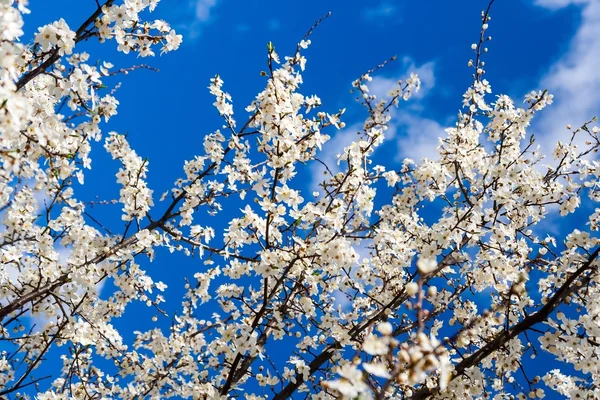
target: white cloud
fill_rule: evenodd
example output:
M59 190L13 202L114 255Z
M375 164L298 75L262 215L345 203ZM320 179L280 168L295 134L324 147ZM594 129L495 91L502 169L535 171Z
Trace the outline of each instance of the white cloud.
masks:
M343 149L349 145L358 138L357 132L361 131L363 126L362 122L348 126L341 130L336 132L334 136L328 142L324 144L322 150L317 153L317 158L328 167L332 174L335 174L341 170L337 163L337 154L342 153ZM314 191L320 191L319 184L327 177L323 174L326 170L322 163L313 162L310 169L312 181L310 187L311 192Z
M431 91L434 87L436 82L435 75L435 63L431 61L418 66L412 59L405 57L402 61L401 72L391 77L375 76L369 84L370 93L379 98L386 98L388 93L396 86L399 79L405 79L412 72L416 73L421 81L421 87L407 103L401 103L398 109L391 109L392 120L386 135L387 140L394 139L397 146L397 162L407 157L419 161L423 158L431 159L437 157L437 147L439 143L439 137L446 136L443 125L434 120L426 118L421 115L422 101Z
M437 148L439 144L439 137L446 137L445 127L439 124L437 121L422 117L411 112L402 110L396 116L398 136L396 141L398 150L397 155L397 161L401 160L405 158L410 158L418 162L424 158L433 159L438 158Z
M407 78L411 72L415 73L418 75L421 82L421 87L419 91L415 93L412 99L421 99L425 97L435 85L435 74L434 76L435 64L433 61L426 63L420 66L416 66L413 60L406 56L402 61L401 73L397 74L393 77L388 77L374 76L372 81L368 83L370 93L375 95L379 98L389 97L388 93L397 86L398 80Z
M375 95L378 99L389 98L388 93L397 86L398 80L407 78L411 72L417 73L421 81L421 89L407 102L401 102L399 109L391 108L390 113L392 118L389 126L385 133L387 141L393 141L397 148L396 159L391 161L398 161L406 157L419 161L425 157L432 159L437 156L437 147L439 143L439 137L445 136L444 127L437 122L420 115L423 108L422 101L435 86L435 62L428 62L417 66L412 59L407 57L402 60L400 71L392 76L375 76L368 84L370 94ZM357 132L362 131L363 123L357 122L335 133L332 139L323 146L323 150L316 156L328 166L331 172L335 174L341 170L337 163L337 154L341 153L343 149L357 139ZM318 184L323 180L325 168L320 163L313 163L311 169L312 176L311 191L318 190Z
M553 9L570 5L581 5L581 23L570 43L568 50L549 68L549 72L541 79L539 85L540 89L548 89L550 93L554 94L554 104L539 114L537 119L533 123L534 129L542 134L538 137L545 139L541 149L547 153L558 140L566 141L570 135L566 128L567 123L577 128L600 112L600 2L596 0L538 0L535 4Z
M556 9L571 5L579 5L589 3L592 1L588 0L536 0L535 4L544 7L552 9Z
M187 7L181 7L185 14L182 17L185 23L177 29L183 32L188 39L195 39L199 37L204 26L211 23L214 19L214 11L221 1L217 0L187 0Z
M352 301L351 298L347 294L340 290L336 290L334 293L334 302L335 306L340 308L343 312L347 312L351 310Z
M203 22L208 21L211 15L211 10L217 5L217 0L196 0L195 7L195 16L197 20Z
M377 6L370 8L366 8L363 13L365 19L369 21L377 21L385 18L389 18L395 15L397 10L396 6L389 2L384 1Z

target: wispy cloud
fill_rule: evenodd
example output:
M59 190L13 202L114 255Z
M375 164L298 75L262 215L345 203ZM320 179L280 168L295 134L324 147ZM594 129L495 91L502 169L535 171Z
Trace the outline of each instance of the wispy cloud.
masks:
M445 128L437 121L414 114L409 111L400 110L397 114L396 119L398 135L396 140L397 150L397 161L406 158L410 158L416 161L420 161L425 158L434 159L438 156L437 149L440 142L440 137L446 137Z
M379 98L389 97L388 93L397 86L398 80L407 78L411 72L417 74L421 82L421 87L419 91L415 93L412 99L423 99L435 85L435 63L431 61L418 66L415 63L410 57L404 57L401 63L401 67L399 72L390 77L378 76L374 76L372 81L368 83L370 93L375 95Z
M437 154L436 150L439 143L439 137L445 136L444 127L438 122L422 115L423 101L435 86L435 63L431 61L418 66L412 59L407 57L402 60L400 69L391 75L385 76L375 76L368 84L370 94L375 95L377 99L389 98L388 93L397 86L398 80L407 78L411 72L417 73L421 81L421 88L408 103L401 102L399 109L394 108L390 109L391 121L386 132L386 138L396 149L396 160L391 161L399 161L406 157L419 161L423 158L434 158ZM337 164L337 155L358 138L357 133L363 130L363 121L349 125L335 134L332 139L323 146L323 150L318 154L318 158L325 163L333 174L339 172L340 168ZM311 189L317 191L319 183L323 180L324 167L320 164L314 163L311 170L313 178Z
M195 0L195 16L198 21L204 22L209 20L211 16L211 11L217 4L217 0Z
M363 126L362 122L350 125L339 131L324 145L322 150L317 154L317 158L330 169L329 170L333 175L340 171L340 167L337 163L337 155L343 152L343 149L349 145L358 138L357 132L361 131ZM319 163L312 163L310 168L312 180L310 187L310 191L319 191L319 185L325 178L324 172L326 171L325 167Z
M580 5L590 3L594 1L586 0L535 0L537 5L551 9L556 9L571 5Z
M431 61L418 66L411 58L405 57L402 61L401 71L392 77L376 77L369 83L370 93L375 95L379 98L386 98L391 90L396 86L399 79L404 79L412 72L416 73L421 81L421 87L407 103L402 103L399 108L391 110L392 117L391 124L387 132L387 139L393 139L397 147L397 161L407 157L419 161L424 158L432 159L437 156L437 147L439 143L439 138L445 135L444 127L438 122L422 115L423 108L423 100L430 94L436 83L435 74L435 63Z
M186 9L185 5L182 9L186 13L180 17L185 18L185 23L179 30L183 31L188 39L197 39L201 34L202 28L213 21L215 17L214 12L221 2L221 0L188 0Z
M433 159L437 154L436 149L439 143L439 137L445 136L444 127L438 122L422 115L423 108L423 100L430 94L436 83L435 74L435 63L432 61L417 66L411 58L403 58L400 72L391 77L376 77L369 83L370 93L375 95L379 98L386 98L391 90L396 86L399 79L404 79L412 72L416 73L421 81L421 89L406 103L401 103L400 108L391 110L392 121L386 134L388 140L393 139L397 147L397 161L407 157L419 161L424 158Z
M397 7L393 4L389 2L385 1L374 7L364 9L363 14L364 18L368 21L379 21L382 19L386 19L396 15Z
M549 90L554 96L554 104L538 115L538 119L534 121L534 129L540 132L547 146L542 147L552 146L557 140L565 141L570 135L566 128L567 123L576 128L594 116L600 116L600 2L596 0L537 0L537 5L551 9L556 9L571 5L579 6L581 14L581 23L566 52L549 68L549 72L542 78L539 84L540 88ZM549 147L542 149L548 153Z

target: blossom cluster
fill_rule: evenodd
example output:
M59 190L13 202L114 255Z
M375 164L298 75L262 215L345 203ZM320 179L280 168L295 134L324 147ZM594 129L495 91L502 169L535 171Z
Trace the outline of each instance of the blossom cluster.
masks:
M352 85L366 114L353 141L340 150L332 166L320 158L329 138L345 127L345 109L325 111L319 96L301 92L311 35L319 20L288 57L281 57L269 41L263 88L245 108L237 109L224 79L217 75L206 82L223 125L207 130L196 155L182 162L182 174L154 205L152 185L147 180L149 161L133 149L126 137L104 127L119 110L112 77L138 68L121 68L77 49L81 40L115 41L119 51L145 57L177 49L183 40L165 21L141 19L158 5L158 0L104 0L75 30L62 19L39 28L30 47L21 43L26 0L0 0L0 389L0 397L26 399L192 398L196 399L377 398L407 399L542 398L550 393L572 398L597 398L600 327L599 287L600 164L593 156L600 148L599 129L591 119L574 129L545 156L529 129L536 115L552 105L553 97L546 91L531 91L521 104L503 94L491 98L492 87L485 77L490 8L482 13L480 41L474 44L473 81L466 91L455 124L445 130L434 158L381 164L378 155L396 115L393 110L411 99L422 85L413 72L379 98L370 83L386 62L364 73ZM81 187L95 184L86 176L101 142L116 164L118 193L90 201ZM167 266L182 279L179 293L156 279L155 272L172 252L197 259L190 274L176 265ZM530 375L528 360L541 353L568 368ZM587 224L583 227L550 232L542 225L551 218L575 215ZM130 332L119 329L120 323L141 308L150 310L148 319ZM317 189L303 184L309 166L325 166ZM38 377L39 368L55 356L61 365L49 379ZM120 202L122 213L95 212Z

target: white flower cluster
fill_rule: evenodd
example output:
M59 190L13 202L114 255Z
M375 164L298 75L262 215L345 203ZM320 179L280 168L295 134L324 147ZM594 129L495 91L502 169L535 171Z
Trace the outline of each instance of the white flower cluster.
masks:
M119 159L123 166L116 175L118 183L122 185L120 192L120 202L123 203L123 213L122 220L129 221L135 218L139 220L145 217L151 206L153 206L152 195L153 191L148 188L145 181L148 162L137 155L135 151L131 149L124 135L121 135L115 132L111 132L106 139L105 146L106 150L112 155L113 159Z
M124 136L111 131L104 139L104 147L121 165L115 178L121 189L92 199L81 187L95 184L83 172L92 167L92 156L119 104L115 90L107 90L115 74L125 74L143 66L122 69L77 49L86 39L115 40L120 52L149 56L177 49L182 39L163 20L143 21L143 13L155 10L158 0L103 0L77 29L60 20L39 28L31 47L20 44L26 1L0 0L0 397L55 399L169 398L220 399L354 398L401 399L542 398L552 391L570 398L597 398L600 332L599 279L600 163L589 156L600 150L599 130L593 119L573 130L545 159L528 130L533 118L554 100L546 91L530 91L522 108L504 94L490 101L491 85L484 77L489 13L483 12L480 41L474 44L473 81L463 96L463 109L440 141L436 156L424 161L404 160L399 166L375 163L395 114L391 111L417 92L421 83L414 73L397 83L383 99L374 97L370 82L383 64L363 74L352 86L368 115L356 127L356 138L342 149L332 166L318 158L334 130L344 128L344 110L323 112L319 96L301 94L310 30L291 57L280 57L269 42L264 87L241 116L218 74L208 84L223 125L208 130L195 155L183 163L183 172L155 208L147 182L148 161L136 153ZM178 294L154 278L159 261L175 252L201 260L189 268L171 269L181 278L185 293L180 305L162 303ZM530 375L528 359L545 352L568 368ZM539 226L549 218L574 214L584 222L575 229L562 227L550 235ZM325 171L317 191L306 193L307 165L324 166ZM63 365L49 380L38 380L38 368L56 355ZM133 334L120 330L133 314L137 325ZM109 211L118 202L123 211L114 219Z
M341 379L323 382L322 386L336 391L346 398L373 398L372 388L367 383L366 376L357 368L360 364L366 373L389 382L395 382L408 388L406 393L409 397L412 392L410 388L424 383L426 379L429 379L428 386L437 386L442 393L450 380L452 368L448 352L435 337L429 337L422 333L418 333L409 342L400 344L393 336L393 326L388 322L383 322L376 326L381 335L370 334L365 337L361 349L367 354L374 357L369 362L360 362L359 358L345 364L336 371ZM428 374L434 372L436 379L428 378ZM393 392L385 394L389 397Z
M70 29L65 20L61 18L60 20L39 28L34 40L41 48L44 53L56 47L60 55L67 54L71 54L76 43L75 44L76 33Z
M18 69L16 67L18 55L22 52L23 46L18 41L23 34L23 24L22 13L29 12L25 7L26 2L22 2L18 3L18 8L13 7L13 0L5 0L0 3L0 75L1 73L0 81L3 86L16 78ZM0 93L0 98L4 99L6 94Z

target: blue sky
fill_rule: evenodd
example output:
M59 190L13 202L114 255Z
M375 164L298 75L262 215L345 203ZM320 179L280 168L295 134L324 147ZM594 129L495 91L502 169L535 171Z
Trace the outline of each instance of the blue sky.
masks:
M244 120L244 108L264 86L260 71L266 69L266 43L272 40L279 55L291 54L306 31L319 18L331 10L332 14L313 34L311 47L305 53L308 60L302 93L320 95L326 111L333 112L345 106L347 129L337 132L320 157L331 163L335 154L352 139L355 129L362 124L365 114L350 94L351 82L367 70L394 55L399 58L378 73L373 83L373 92L386 93L390 84L412 72L418 72L423 82L421 93L394 113L388 144L376 156L394 163L407 156L417 158L434 156L438 137L446 126L451 126L461 105L461 95L471 81L467 62L472 56L470 45L478 39L481 10L487 6L487 1L346 1L184 0L162 0L157 9L148 19L165 19L184 35L184 43L179 50L161 57L141 59L116 53L114 44L84 43L80 48L93 54L91 59L108 60L120 68L142 63L158 68L160 73L140 69L114 81L123 83L116 96L120 102L119 113L105 129L129 134L130 143L137 152L150 160L149 184L154 190L156 200L182 173L183 162L201 152L203 136L219 128L222 124L207 88L210 78L218 73L225 82L224 89L232 94L238 121ZM506 93L519 99L530 90L547 89L555 95L555 104L543 112L532 128L544 149L565 134L565 124L578 126L600 112L600 2L592 0L498 0L493 8L489 32L493 37L486 55L487 75L495 94ZM30 0L31 14L25 18L26 41L30 40L36 27L63 17L74 30L95 8L95 0ZM159 253L156 262L144 265L157 280L164 280L169 286L166 307L175 310L179 304L183 277L192 275L203 264L176 254ZM84 191L84 197L119 198L114 176L119 166L99 147L92 153L93 169L85 178L92 186ZM108 226L120 232L119 207L89 210L101 219L112 218ZM154 327L149 319L140 319L132 330ZM307 170L305 191L310 189L316 170ZM133 324L122 322L121 328L127 329ZM151 312L142 307L139 316Z

